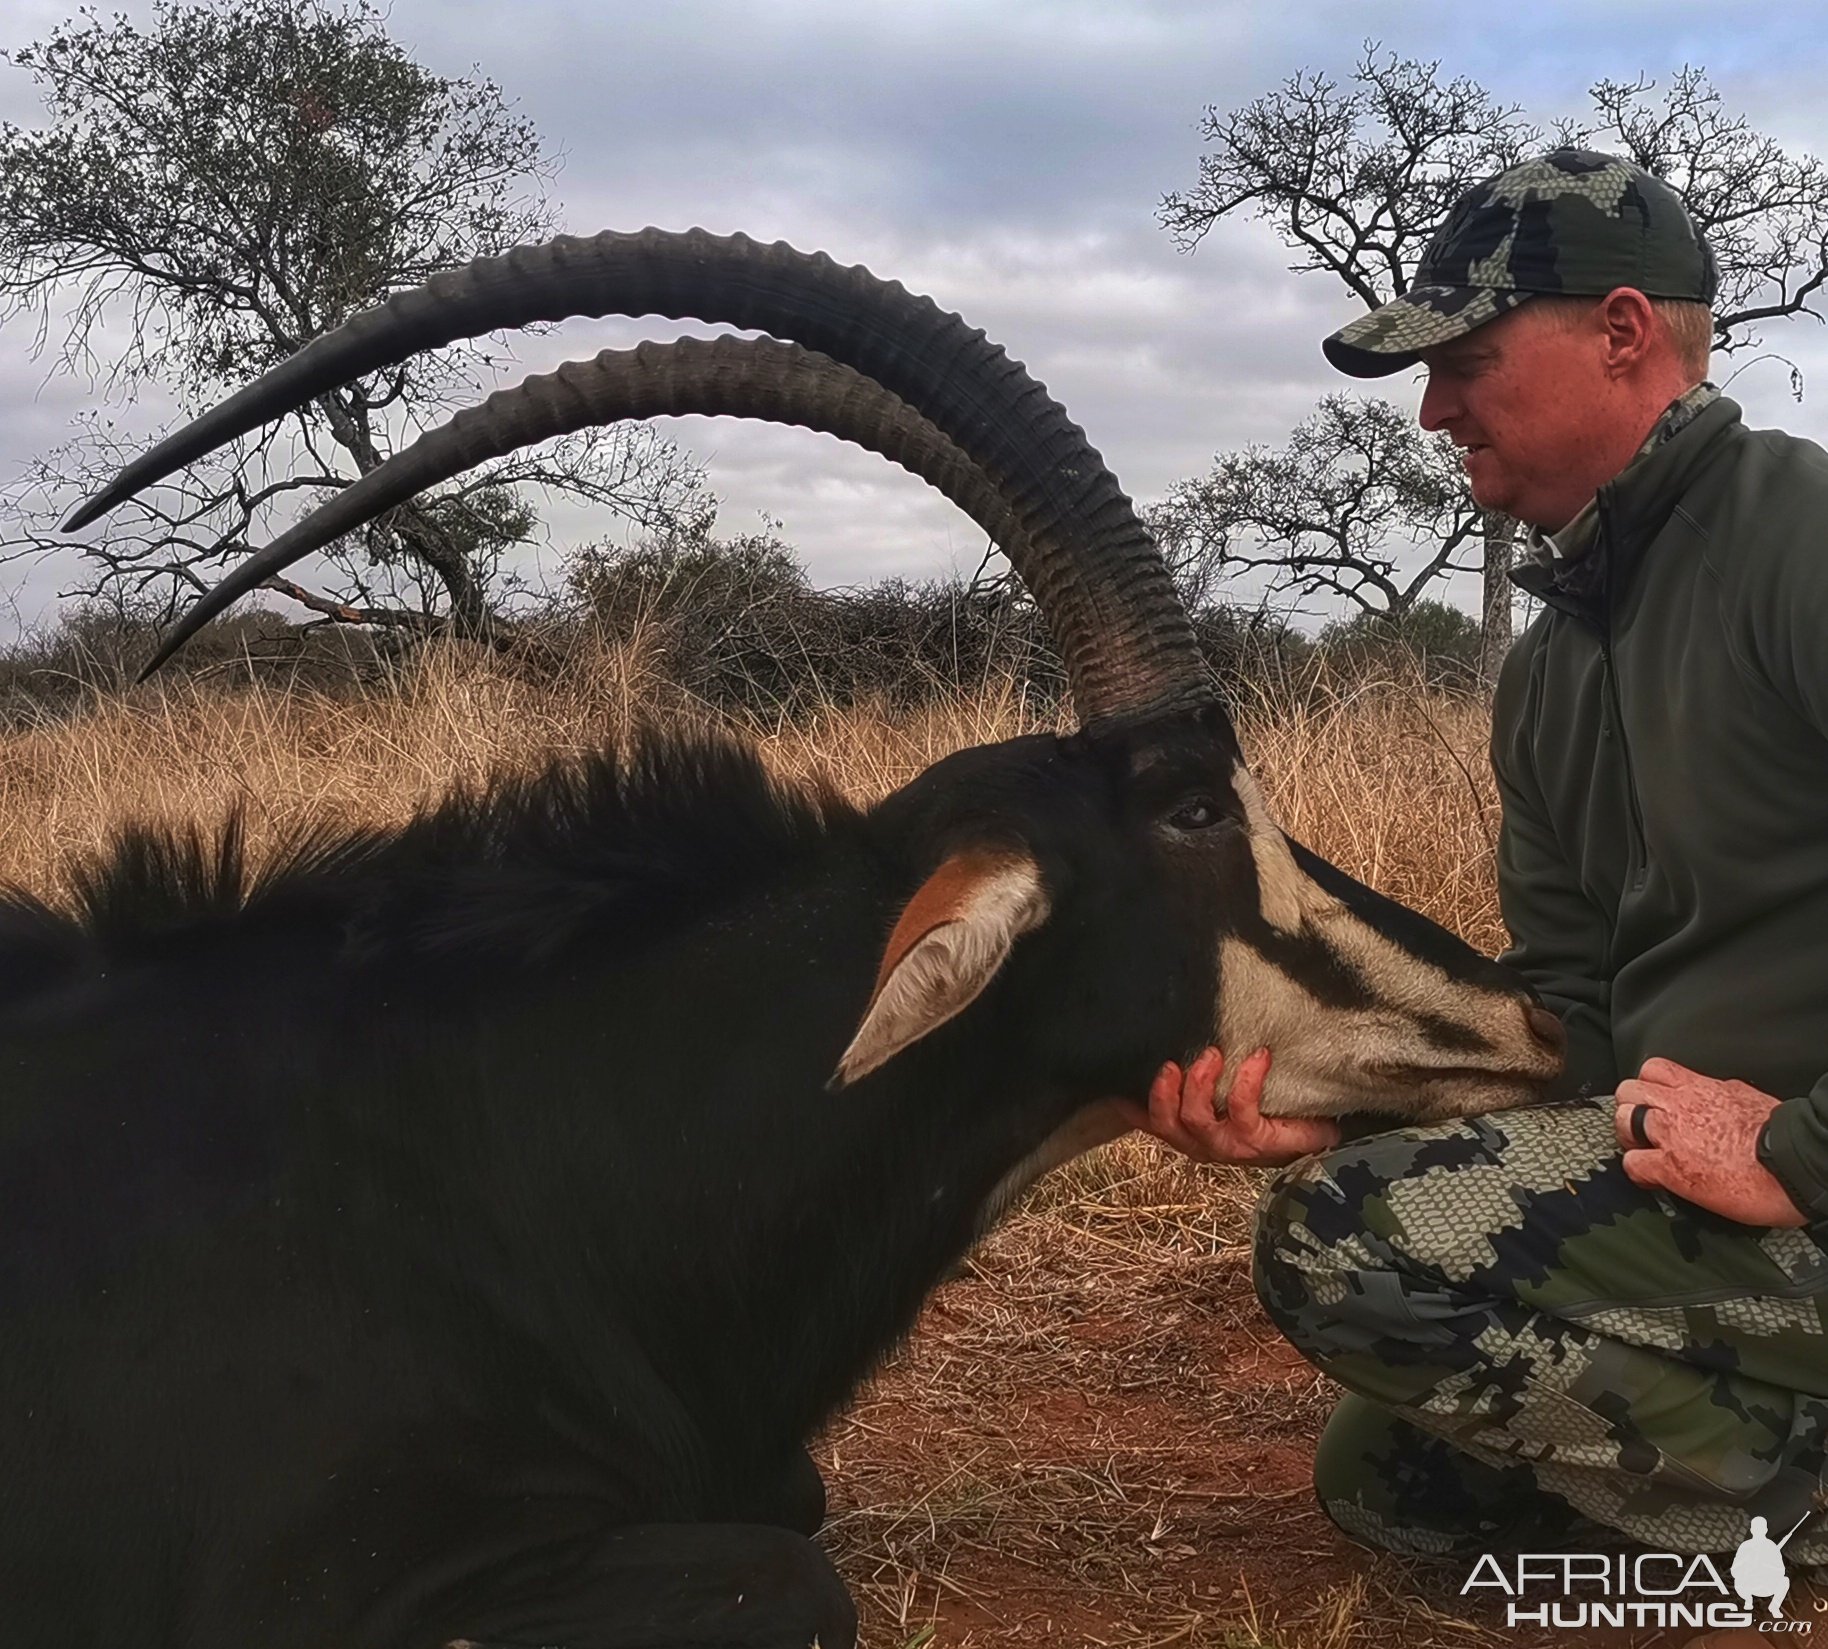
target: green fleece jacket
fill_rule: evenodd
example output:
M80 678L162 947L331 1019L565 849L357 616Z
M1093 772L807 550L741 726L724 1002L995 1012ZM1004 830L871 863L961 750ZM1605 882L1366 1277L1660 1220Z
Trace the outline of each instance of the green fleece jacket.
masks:
M1546 604L1507 659L1497 693L1492 754L1503 805L1498 864L1502 909L1514 943L1506 958L1532 981L1567 1024L1572 1074L1587 1092L1606 1093L1653 1055L1670 1058L1715 1077L1740 1079L1781 1098L1759 1152L1806 1215L1828 1220L1828 453L1808 440L1744 427L1737 404L1720 397L1599 492L1593 544L1576 561L1519 568L1514 579Z

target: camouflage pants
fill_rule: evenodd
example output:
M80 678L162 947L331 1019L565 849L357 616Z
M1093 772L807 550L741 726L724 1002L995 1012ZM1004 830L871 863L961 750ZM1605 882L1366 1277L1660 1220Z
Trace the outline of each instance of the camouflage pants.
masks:
M1349 1391L1317 1451L1316 1489L1329 1514L1353 1536L1396 1551L1436 1553L1563 1545L1581 1516L1664 1551L1728 1552L1746 1537L1750 1514L1766 1515L1774 1538L1828 1498L1828 1251L1804 1232L1744 1227L1630 1183L1622 1169L1610 1104L1587 1101L1381 1134L1299 1163L1272 1184L1259 1215L1254 1271L1260 1300L1295 1347ZM1828 1519L1813 1518L1786 1549L1792 1563L1828 1565Z

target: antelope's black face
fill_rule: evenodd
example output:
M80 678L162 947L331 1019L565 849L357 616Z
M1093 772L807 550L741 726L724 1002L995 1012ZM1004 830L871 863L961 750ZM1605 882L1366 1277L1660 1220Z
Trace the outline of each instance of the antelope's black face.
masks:
M898 998L901 1033L887 1039L861 1030L839 1075L856 1077L936 1022L963 1008L1006 964L1008 981L1060 1074L1130 1093L1166 1058L1183 1058L1210 1041L1237 1055L1268 1046L1273 1056L1263 1108L1283 1115L1371 1111L1418 1121L1472 1114L1541 1098L1562 1067L1560 1026L1517 977L1421 916L1376 894L1287 839L1271 819L1220 712L1099 737L1031 738L963 752L938 763L879 810L931 873L889 945L870 1018Z

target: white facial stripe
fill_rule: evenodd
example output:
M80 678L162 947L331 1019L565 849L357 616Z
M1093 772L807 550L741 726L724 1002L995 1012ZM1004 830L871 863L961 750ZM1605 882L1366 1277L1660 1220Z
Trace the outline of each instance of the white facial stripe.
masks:
M1268 1046L1274 1055L1262 1098L1266 1113L1278 1115L1332 1115L1370 1107L1400 1115L1436 1110L1436 1102L1423 1092L1392 1092L1378 1067L1422 1061L1425 1053L1420 1031L1400 1012L1385 1007L1345 1008L1323 1002L1245 943L1234 939L1221 948L1220 1044L1244 1053Z
M1230 779L1245 808L1265 919L1284 932L1308 931L1360 971L1383 1008L1411 1015L1424 1014L1455 1023L1466 1023L1470 996L1477 1004L1477 1024L1468 1027L1489 1035L1497 1015L1509 1012L1509 1000L1453 982L1439 967L1414 955L1380 932L1299 869L1249 770L1239 763Z
M1282 833L1271 816L1256 781L1241 761L1232 770L1231 783L1243 806L1257 875L1261 913L1271 926L1288 933L1300 932L1306 917L1318 915L1337 903L1300 871Z
M1357 968L1382 1006L1412 1017L1426 1016L1459 1025L1501 1044L1505 1039L1499 1028L1502 1021L1520 1017L1511 998L1455 982L1438 966L1412 954L1342 905L1339 915L1324 925L1325 942Z

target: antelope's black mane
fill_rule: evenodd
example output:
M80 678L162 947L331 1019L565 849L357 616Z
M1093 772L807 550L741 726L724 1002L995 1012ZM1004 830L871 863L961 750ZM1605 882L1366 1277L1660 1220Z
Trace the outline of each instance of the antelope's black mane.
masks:
M59 907L18 886L0 891L0 993L11 994L68 969L197 954L233 931L280 930L333 935L340 954L357 961L408 951L422 956L476 953L503 967L541 962L587 937L612 943L651 937L679 920L715 907L856 827L861 814L827 788L790 785L770 774L753 749L721 737L648 731L619 746L454 788L400 826L388 829L306 828L291 835L258 870L249 863L239 809L216 828L127 826L99 853L74 861L66 870L67 901Z

